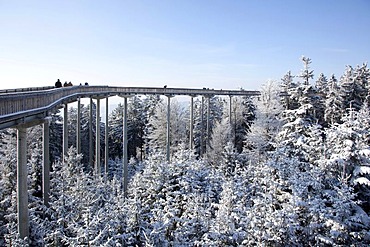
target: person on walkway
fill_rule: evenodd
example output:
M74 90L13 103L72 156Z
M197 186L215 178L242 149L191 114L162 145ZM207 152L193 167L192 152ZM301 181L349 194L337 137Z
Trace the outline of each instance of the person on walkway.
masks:
M74 85L70 82L66 85L68 86L72 86Z
M64 81L66 82L62 85L65 87L69 86L68 85L67 81Z
M62 82L61 84L60 79L58 79L56 83L55 81L55 87L58 88L62 87Z

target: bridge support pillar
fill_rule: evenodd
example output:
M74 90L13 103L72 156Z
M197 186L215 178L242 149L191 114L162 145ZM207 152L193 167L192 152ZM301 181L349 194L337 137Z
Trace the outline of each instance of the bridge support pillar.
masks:
M200 130L201 128L200 133L200 156L203 156L204 152L204 144L203 146L204 142L204 113L203 115L204 109L204 96L202 96L201 104L200 115L201 117Z
M190 103L190 120L189 133L190 131L189 136L189 149L192 150L194 148L193 135L194 116L194 108L193 104L194 102L193 98L195 97L191 96Z
M125 197L127 196L128 180L128 145L127 126L127 97L124 97L124 101L123 118L123 188Z
M206 128L206 139L205 152L207 152L210 144L210 97L207 97L207 111Z
M94 99L90 98L89 111L89 164L92 168L93 164L93 100Z
M170 162L170 145L171 141L170 134L170 106L171 96L169 95L166 96L168 97L167 104L167 125L166 142L166 158L167 162Z
M68 104L65 104L64 106L63 123L63 162L65 162L65 159L68 152Z
M108 119L109 111L109 97L107 97L106 100L106 109L105 114L106 112L105 121L105 169L105 173L104 175L106 179L107 177L108 173L109 149L109 139L108 141L109 129Z
M22 239L29 236L29 225L28 204L27 178L27 159L26 155L27 151L27 127L19 127L17 130L17 199L18 221L18 233Z
M76 145L77 153L81 153L81 100L82 99L78 98L77 103L77 115L76 132Z
M43 159L42 180L42 185L43 201L44 205L48 207L49 206L50 186L50 167L49 146L49 136L50 132L49 127L50 122L47 118L43 124Z
M233 96L229 95L229 119L230 127L232 124L232 97Z
M100 159L100 100L101 99L97 98L96 109L96 139L95 164L95 173L96 175L100 175L101 166Z

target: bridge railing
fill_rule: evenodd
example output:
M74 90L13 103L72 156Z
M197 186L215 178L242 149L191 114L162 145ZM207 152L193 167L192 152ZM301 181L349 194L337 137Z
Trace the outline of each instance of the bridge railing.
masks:
M43 87L33 87L25 88L9 89L4 89L0 90L0 94L7 93L25 92L35 91L46 90L47 90L55 88L54 86L45 86Z
M175 88L160 88L122 87L96 86L71 86L73 87L55 88L45 87L48 88L37 91L31 90L25 90L21 91L15 90L4 90L0 91L0 115L4 115L11 114L16 112L25 111L38 108L45 107L65 97L67 102L69 96L73 102L75 97L108 96L118 95L121 96L133 94L149 94L172 95L207 95L211 96L216 95L251 96L259 95L259 91L229 90L199 89Z

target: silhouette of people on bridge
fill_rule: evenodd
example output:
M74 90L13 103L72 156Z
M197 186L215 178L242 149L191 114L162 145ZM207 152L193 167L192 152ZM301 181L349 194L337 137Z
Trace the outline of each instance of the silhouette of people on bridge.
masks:
M70 82L66 83L68 82L66 80L63 86L66 87L72 86L74 85Z
M57 88L66 87L73 86L73 85L71 81L70 82L64 81L66 82L62 85L61 81L60 80L59 78L56 83L55 81L55 87Z
M60 79L58 79L56 83L55 81L55 87L58 88L62 87L62 82L61 84Z

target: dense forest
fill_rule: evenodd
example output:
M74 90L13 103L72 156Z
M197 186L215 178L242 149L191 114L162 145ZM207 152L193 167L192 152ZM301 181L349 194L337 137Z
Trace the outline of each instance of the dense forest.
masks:
M69 151L66 160L62 163L62 118L58 112L54 113L51 121L50 158L52 162L50 206L43 206L41 181L42 163L42 126L28 128L28 179L30 230L30 239L21 240L17 235L16 176L16 132L12 129L2 130L0 142L0 246L351 246L368 246L370 242L370 109L370 71L367 65L348 66L340 77L316 74L310 69L311 59L302 56L303 69L295 74L290 71L279 81L268 81L260 88L261 96L253 98L233 97L229 115L229 98L215 97L210 98L210 109L197 97L194 102L194 149L189 149L189 111L187 107L173 99L171 105L171 162L166 162L166 104L163 98L156 96L134 96L128 100L129 186L126 196L122 189L122 105L118 105L109 116L109 166L107 171L102 167L102 176L93 175L93 164L88 164L89 146L84 144L80 154L76 152L75 128L77 119L76 109L69 108ZM89 105L82 107L81 121L82 141L89 139ZM205 136L207 126L205 116L210 111L210 137ZM102 154L104 149L104 123L100 128Z

